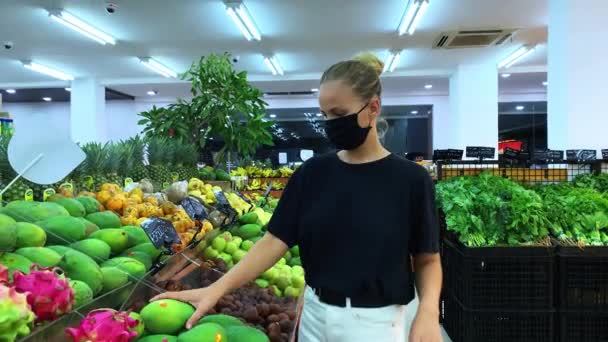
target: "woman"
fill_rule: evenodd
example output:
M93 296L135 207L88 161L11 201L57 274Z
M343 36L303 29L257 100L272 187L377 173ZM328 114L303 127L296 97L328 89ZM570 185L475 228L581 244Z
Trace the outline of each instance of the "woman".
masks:
M379 77L384 66L374 55L364 54L354 59L334 64L322 76L319 96L320 108L326 119L326 134L339 152L311 158L294 173L269 224L268 232L232 270L210 287L188 291L164 293L152 299L171 298L191 303L198 309L187 324L188 329L225 294L254 279L277 262L291 246L298 244L308 285L299 333L299 342L406 341L405 313L407 304L415 297L414 281L417 287L420 303L409 333L409 342L441 342L438 311L442 277L438 248L438 229L432 181L424 168L390 153L380 144L376 127L381 107L381 85ZM410 255L416 272L414 278Z

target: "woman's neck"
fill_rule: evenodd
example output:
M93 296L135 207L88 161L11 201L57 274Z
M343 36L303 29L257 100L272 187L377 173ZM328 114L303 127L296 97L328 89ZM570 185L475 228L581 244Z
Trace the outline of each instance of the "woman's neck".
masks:
M367 139L362 145L355 149L351 150L343 150L338 152L338 156L345 162L354 164L359 163L363 163L372 162L384 158L391 153L383 147L378 138L375 130L371 130L368 135Z

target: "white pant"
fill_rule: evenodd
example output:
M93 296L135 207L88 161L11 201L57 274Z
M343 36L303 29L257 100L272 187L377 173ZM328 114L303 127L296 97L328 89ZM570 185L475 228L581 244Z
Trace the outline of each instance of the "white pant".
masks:
M406 311L409 306L395 305L377 308L355 308L350 305L350 299L347 299L346 307L339 307L322 303L312 289L307 287L305 291L303 312L301 317L298 342L407 342L407 337L409 333L409 327L406 321Z

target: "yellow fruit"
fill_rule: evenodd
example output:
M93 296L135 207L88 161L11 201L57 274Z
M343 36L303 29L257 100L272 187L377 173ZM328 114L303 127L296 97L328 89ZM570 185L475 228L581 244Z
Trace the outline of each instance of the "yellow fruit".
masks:
M136 224L137 226L141 226L141 225L144 221L148 219L147 217L142 217L136 220Z
M96 197L97 199L100 203L105 205L105 204L112 196L111 192L107 190L103 190L99 192L98 192Z
M131 216L122 216L121 219L121 223L123 226L128 225L137 225L138 218Z
M153 204L151 205L157 206L159 205L158 201L155 197L151 196L149 196L145 198L144 201L146 203Z
M122 213L122 210L124 206L124 201L121 197L117 196L113 197L111 197L105 204L107 209L120 213Z

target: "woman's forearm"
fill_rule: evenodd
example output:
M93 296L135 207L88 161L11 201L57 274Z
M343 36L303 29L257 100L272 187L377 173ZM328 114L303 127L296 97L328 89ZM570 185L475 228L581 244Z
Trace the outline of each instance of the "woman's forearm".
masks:
M286 252L288 248L286 244L271 234L267 232L264 237L257 242L240 262L234 266L231 270L215 283L211 285L223 294L227 293L257 278L262 273L274 265Z
M442 273L440 256L437 252L436 254L419 254L414 257L414 266L416 278L416 283L419 299L419 310L423 310L439 314L439 303L442 286Z

